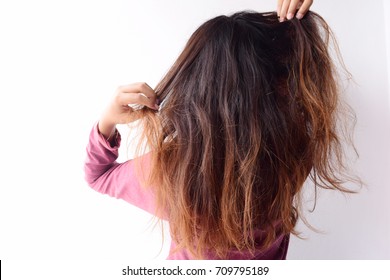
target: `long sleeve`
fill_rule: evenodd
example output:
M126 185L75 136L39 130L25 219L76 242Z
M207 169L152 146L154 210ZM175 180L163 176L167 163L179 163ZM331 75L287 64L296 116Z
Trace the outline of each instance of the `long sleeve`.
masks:
M150 171L150 153L135 159L120 163L116 161L118 157L118 149L122 138L117 130L116 132L113 146L101 135L96 124L92 129L87 147L87 155L84 167L85 179L91 188L101 193L120 199L122 199L152 214L155 214L155 203L154 195L150 187L143 185Z

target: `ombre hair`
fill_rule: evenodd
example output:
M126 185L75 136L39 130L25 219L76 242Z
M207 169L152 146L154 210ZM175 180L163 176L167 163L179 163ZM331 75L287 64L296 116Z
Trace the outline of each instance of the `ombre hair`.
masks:
M190 251L195 258L203 258L207 251L213 251L218 258L225 258L229 250L252 252L260 247L265 249L273 243L279 234L296 234L294 229L301 212L301 192L304 182L309 178L316 187L352 192L342 185L350 178L345 171L344 154L341 143L340 116L340 93L336 70L329 52L329 43L333 37L330 29L322 17L313 12L308 12L302 20L295 19L280 23L275 13L238 12L230 16L219 16L204 23L194 32L179 57L155 89L161 102L159 113L147 108L141 110L144 136L152 152L152 163L150 183L154 188L159 213L169 220L172 238L177 245ZM265 238L263 244L257 244L253 233L259 229L264 230Z

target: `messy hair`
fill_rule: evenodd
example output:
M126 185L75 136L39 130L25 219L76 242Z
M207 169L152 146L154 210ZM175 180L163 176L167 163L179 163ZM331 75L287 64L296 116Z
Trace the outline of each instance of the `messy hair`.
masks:
M181 54L155 89L161 103L159 113L147 108L142 109L144 136L153 152L150 185L155 186L157 208L169 219L172 238L179 248L187 248L195 258L204 258L206 251L213 251L218 258L224 258L231 249L249 252L272 245L278 234L296 233L294 229L300 213L300 195L304 182L309 178L315 187L351 192L343 185L349 178L346 174L339 126L340 94L336 70L329 52L329 43L333 37L330 29L322 17L313 12L308 12L302 20L293 19L280 24L275 13L238 12L230 16L219 16L204 23L193 33ZM266 234L263 244L257 244L253 234L256 229L262 229Z

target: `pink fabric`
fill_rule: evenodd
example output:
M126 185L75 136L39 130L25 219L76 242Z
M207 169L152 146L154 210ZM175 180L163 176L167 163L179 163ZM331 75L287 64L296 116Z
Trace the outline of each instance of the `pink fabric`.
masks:
M155 215L154 194L151 187L144 187L142 183L147 176L150 169L150 153L141 157L121 163L117 163L118 154L118 150L121 140L120 134L117 131L113 146L99 133L97 123L92 129L87 147L87 156L84 167L85 175L85 179L91 188L99 192L125 201ZM285 259L287 252L289 241L289 235L280 235L271 247L266 250L259 250L253 255L244 252L231 251L227 258L230 259ZM176 245L172 241L170 253L167 259L185 260L183 259L193 259L187 250L182 250L174 252ZM262 244L263 235L261 230L256 232L256 240L258 244ZM207 259L217 259L211 250L207 255Z

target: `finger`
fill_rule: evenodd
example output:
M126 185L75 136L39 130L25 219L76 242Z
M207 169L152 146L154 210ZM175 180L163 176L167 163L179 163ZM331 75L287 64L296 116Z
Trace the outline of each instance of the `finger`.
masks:
M142 83L137 83L121 86L117 89L121 92L130 93L142 93L146 95L147 97L151 98L155 98L156 95L153 89L146 83L144 82L140 82Z
M145 95L142 93L128 93L122 92L118 97L118 99L119 103L125 106L129 105L130 104L134 104L143 105L156 110L158 109L155 98L150 98Z
M290 0L284 0L282 4L282 6L280 12L280 22L283 22L286 18L287 13L289 5L290 5Z
M287 19L290 20L295 16L295 14L297 11L298 4L299 4L301 0L291 0L288 10L287 15Z
M313 0L305 0L302 4L297 13L296 16L297 19L302 19L309 9L313 3Z
M282 6L284 0L278 0L277 3L277 16L280 17L280 14Z

